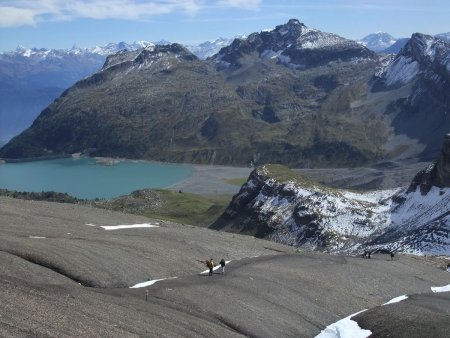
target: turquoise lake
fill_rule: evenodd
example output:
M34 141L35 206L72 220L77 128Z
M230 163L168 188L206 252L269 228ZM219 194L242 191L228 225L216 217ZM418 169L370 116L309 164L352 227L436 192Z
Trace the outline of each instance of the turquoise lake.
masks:
M131 193L132 191L145 188L164 188L183 180L192 174L192 168L187 165L164 164L134 161L121 161L117 164L107 165L99 163L93 158L67 158L61 159L20 163L12 163L0 164L0 188L22 191L34 192L49 191L64 192L76 197L85 199L104 198L111 198Z

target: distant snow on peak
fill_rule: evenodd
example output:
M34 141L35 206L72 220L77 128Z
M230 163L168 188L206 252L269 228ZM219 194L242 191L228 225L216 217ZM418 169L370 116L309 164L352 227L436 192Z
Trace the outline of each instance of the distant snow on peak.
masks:
M232 38L225 38L221 37L213 41L208 41L201 43L198 45L190 45L185 47L189 50L200 59L205 59L212 56L220 51L220 49L227 46L231 44L234 39Z
M448 33L440 33L435 35L436 38L449 42L450 42L450 32L446 32Z
M105 57L108 55L116 53L121 50L130 50L130 51L156 45L147 41L136 41L130 44L122 41L118 43L109 43L105 45L83 48L75 44L69 49L57 49L35 48L28 48L19 45L14 51L0 53L0 55L7 56L11 58L18 57L23 57L43 60L48 59L59 59L71 55L85 56L96 55Z
M381 31L378 32L374 33L373 33L366 36L360 40L358 42L365 46L366 47L376 52L380 52L383 51L394 44L397 40L396 38L389 34Z

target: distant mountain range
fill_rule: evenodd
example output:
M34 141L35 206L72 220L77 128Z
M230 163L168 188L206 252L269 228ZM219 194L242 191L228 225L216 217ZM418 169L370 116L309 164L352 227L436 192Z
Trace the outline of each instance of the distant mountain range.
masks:
M0 150L0 157L18 158L86 152L92 155L149 159L162 161L246 165L254 165L271 162L281 163L296 167L309 166L353 166L373 163L382 160L431 160L439 153L441 139L450 129L447 113L450 109L449 44L427 35L415 34L397 56L380 56L355 41L307 27L297 20L293 19L271 31L254 33L245 38L238 38L207 60L201 60L181 45L149 46L131 51L122 51L108 57L102 69L72 86L42 112L30 128L15 138Z
M29 49L19 46L15 51L0 53L0 98L3 104L0 108L0 142L5 142L29 126L39 113L43 109L62 93L66 89L77 81L101 69L107 55L113 54L121 50L127 50L131 51L148 46L171 44L164 39L157 42L139 41L129 44L125 42L111 43L104 46L98 46L87 48L82 48L75 46L70 49L49 50L44 48L35 48ZM388 54L397 54L405 45L410 38L396 39L387 33L378 32L362 38L359 42L373 51ZM214 55L222 48L231 44L234 39L219 38L214 41L209 41L196 45L185 46L200 59L205 59ZM450 41L450 32L435 35L441 39Z

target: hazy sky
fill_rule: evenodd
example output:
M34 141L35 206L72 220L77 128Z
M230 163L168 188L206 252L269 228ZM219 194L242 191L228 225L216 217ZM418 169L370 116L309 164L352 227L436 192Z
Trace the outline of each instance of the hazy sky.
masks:
M450 31L450 0L444 0L257 0L0 0L0 51L15 49L19 44L26 47L69 48L74 44L85 47L121 41L132 42L138 40L157 41L162 39L187 44L195 44L220 37L230 37L273 28L277 25L285 23L290 18L297 18L307 26L353 39L359 39L372 32L385 31L396 37L408 37L415 32L434 34Z

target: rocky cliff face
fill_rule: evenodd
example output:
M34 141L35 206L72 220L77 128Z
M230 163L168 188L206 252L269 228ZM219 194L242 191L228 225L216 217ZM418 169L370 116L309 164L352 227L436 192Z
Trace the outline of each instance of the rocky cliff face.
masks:
M433 186L441 188L450 188L450 134L447 134L444 139L444 141L440 157L436 162L432 164L427 168L418 173L413 180L408 190L409 191L415 191L420 186L420 191L424 194L428 193Z
M375 79L372 89L376 93L402 92L402 96L393 101L386 109L386 117L390 119L395 135L402 135L415 140L425 146L421 153L422 160L433 161L440 152L442 138L450 129L450 100L448 99L450 91L450 44L440 39L427 35L417 33L412 35L405 46L393 60L389 62L379 76ZM394 138L387 146L399 146L399 138Z
M210 228L256 236L286 244L339 253L358 253L365 249L370 250L386 250L419 254L450 254L450 187L431 186L427 193L423 194L418 188L378 191L367 193L356 193L328 188L299 177L285 168L271 165L256 168L224 213Z
M433 180L433 185L440 187L450 187L450 134L447 134L445 137L444 143L441 155L437 162L436 167L436 177L434 181Z

